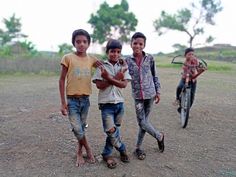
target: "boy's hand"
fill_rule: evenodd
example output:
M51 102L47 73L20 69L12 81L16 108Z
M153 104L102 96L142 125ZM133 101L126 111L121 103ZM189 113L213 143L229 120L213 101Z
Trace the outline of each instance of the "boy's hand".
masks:
M114 78L117 80L123 80L124 78L124 73L129 69L126 67L124 68L123 66L120 71L120 72L117 73Z
M66 104L62 104L61 106L61 110L60 108L62 115L67 116L68 112L68 108Z
M155 99L155 104L158 104L160 101L160 94L156 94Z
M95 63L95 67L98 68L96 67L101 67L103 64L103 62L99 60L98 59Z
M101 77L106 80L109 80L110 78L110 76L109 73L106 71L107 70L102 67L100 67L101 71Z
M114 78L117 80L123 80L124 78L124 73L122 72L118 72L115 76Z

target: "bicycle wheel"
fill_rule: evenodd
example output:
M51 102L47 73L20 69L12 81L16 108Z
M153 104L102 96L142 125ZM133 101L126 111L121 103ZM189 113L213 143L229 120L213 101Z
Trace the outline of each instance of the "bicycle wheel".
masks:
M188 123L189 116L190 106L191 92L190 88L185 88L182 93L181 96L181 112L180 116L181 120L181 124L182 128L186 128L186 127Z

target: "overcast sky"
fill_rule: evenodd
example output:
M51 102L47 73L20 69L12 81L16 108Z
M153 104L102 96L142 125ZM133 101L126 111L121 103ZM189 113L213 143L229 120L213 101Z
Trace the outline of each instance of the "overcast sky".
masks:
M81 28L85 29L90 33L92 33L92 28L87 22L90 18L91 13L95 13L99 9L99 5L105 1L103 0L26 0L1 0L0 11L0 28L4 28L2 21L3 18L9 18L14 12L17 18L21 18L22 28L22 33L27 34L29 41L36 45L37 50L49 50L58 51L58 45L65 43L71 44L71 33L76 29ZM185 7L189 7L191 0L128 0L129 6L129 11L134 13L138 21L137 31L143 32L147 37L147 42L145 51L149 53L168 52L173 51L172 45L176 43L181 43L187 45L188 36L184 33L171 31L160 37L154 30L153 21L159 17L162 10L172 14L178 10ZM223 11L217 14L215 18L216 25L205 29L206 34L211 34L215 39L213 43L227 43L232 45L236 45L236 20L234 19L236 15L235 11L236 1L230 0L222 0ZM107 0L107 3L111 6L115 4L120 4L121 0ZM128 54L132 52L129 46L124 46L122 54ZM97 52L97 46L93 45L89 48L89 52ZM197 37L194 42L202 42L202 39Z

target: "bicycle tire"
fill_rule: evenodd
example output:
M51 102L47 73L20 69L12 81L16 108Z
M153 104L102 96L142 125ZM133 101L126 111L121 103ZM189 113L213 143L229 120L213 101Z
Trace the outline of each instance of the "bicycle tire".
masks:
M190 88L185 88L182 93L181 96L181 111L180 115L181 123L182 128L186 128L186 127L188 123L190 108L191 95L191 91Z

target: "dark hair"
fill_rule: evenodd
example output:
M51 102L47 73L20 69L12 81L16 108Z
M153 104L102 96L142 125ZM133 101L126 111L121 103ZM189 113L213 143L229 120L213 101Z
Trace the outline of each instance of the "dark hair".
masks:
M87 40L88 40L88 44L90 44L91 40L91 38L89 34L86 30L80 29L75 30L72 34L72 43L74 47L75 45L75 40L76 36L81 35L86 36Z
M187 53L192 52L194 52L194 49L190 47L191 48L187 48L186 47L184 56L188 55L187 54Z
M146 37L143 33L139 32L137 32L134 34L133 35L131 38L131 42L135 39L139 38L143 38L144 40L144 44L146 44Z
M117 49L122 49L122 45L120 41L114 39L110 39L107 43L106 48L106 53L108 53L110 49L114 49L119 48Z

